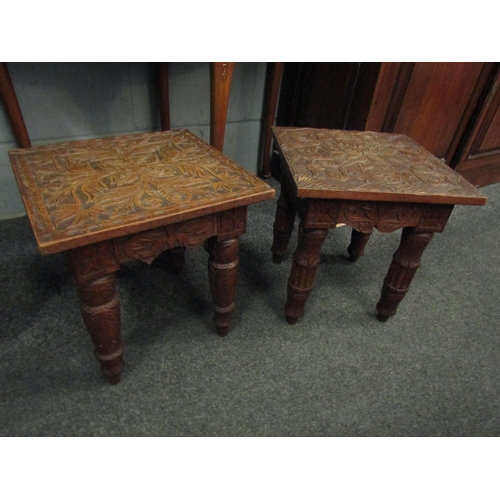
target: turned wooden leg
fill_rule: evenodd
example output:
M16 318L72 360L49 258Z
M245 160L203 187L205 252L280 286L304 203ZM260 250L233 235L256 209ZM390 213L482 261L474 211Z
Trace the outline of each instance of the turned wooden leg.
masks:
M304 229L302 222L299 227L299 238L298 245L293 258L292 268L288 284L288 288L287 301L285 305L285 312L288 324L295 324L299 318L303 316L305 303L309 296L313 286L317 268L320 261L320 249L328 233L328 229Z
M282 262L287 251L289 241L293 231L296 213L296 206L291 201L284 183L282 183L276 211L274 226L274 237L272 247L273 260L276 264Z
M349 254L348 260L351 262L356 262L360 256L364 255L364 250L367 243L372 233L372 232L367 233L363 233L354 229L353 228L351 235L351 241L349 246L347 250Z
M185 255L186 247L177 247L168 250L166 252L168 256L167 263L166 267L168 272L172 274L180 274L183 268L185 260Z
M382 288L381 297L377 305L378 320L386 322L388 318L396 314L397 307L409 289L412 280L420 264L423 252L433 236L433 232L420 232L414 228L404 228L402 232L401 241L398 249L395 253L390 267Z
M122 357L123 347L121 340L120 321L120 306L115 287L115 272L101 277L82 282L75 282L80 302L82 316L95 348L95 354L101 365L101 370L112 385L120 382L123 363Z
M219 241L215 237L208 239L209 262L208 260L209 275L209 279L214 305L214 320L218 335L223 336L227 335L232 321L232 312L234 308L234 302L239 265L239 238L237 237Z

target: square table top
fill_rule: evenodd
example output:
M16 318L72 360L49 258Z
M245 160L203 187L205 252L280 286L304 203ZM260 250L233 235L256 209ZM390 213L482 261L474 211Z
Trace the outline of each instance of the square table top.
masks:
M350 199L356 200L416 202L427 203L485 205L487 198L463 177L407 136L399 134L306 128L273 127L273 132L283 160L290 172L298 197L305 198Z
M96 139L13 150L9 152L12 165L29 218L42 253L53 253L100 241L250 204L274 197L274 189L187 130L170 131Z

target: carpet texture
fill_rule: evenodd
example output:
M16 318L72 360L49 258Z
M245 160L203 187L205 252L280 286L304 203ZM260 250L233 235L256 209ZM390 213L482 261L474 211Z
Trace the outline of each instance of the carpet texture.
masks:
M240 270L233 327L226 339L215 335L207 275L207 255L202 247L186 252L186 265L180 276L169 275L161 264L129 263L118 274L118 289L121 300L125 366L121 383L111 387L101 376L91 343L80 316L76 294L62 255L40 256L26 217L0 222L0 436L500 436L500 244L496 231L500 225L500 184L481 189L490 199L485 207L456 207L444 232L435 236L424 254L422 264L396 316L385 323L378 322L374 313L383 280L401 233L372 235L363 257L354 265L346 260L350 231L346 226L330 232L321 252L322 260L304 318L294 327L285 322L283 308L296 231L286 261L273 265L270 251L275 200L249 207L247 234L241 237Z

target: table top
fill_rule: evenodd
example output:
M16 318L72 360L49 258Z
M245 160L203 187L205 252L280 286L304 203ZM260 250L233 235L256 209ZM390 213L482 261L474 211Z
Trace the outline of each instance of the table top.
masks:
M274 189L187 130L177 130L71 142L9 151L9 155L25 206L39 246L42 253L52 253L205 215L273 198Z
M464 178L407 136L398 134L305 128L273 127L273 134L280 150L282 159L289 170L297 191L297 196L304 198L321 198L456 204L485 205L487 198Z

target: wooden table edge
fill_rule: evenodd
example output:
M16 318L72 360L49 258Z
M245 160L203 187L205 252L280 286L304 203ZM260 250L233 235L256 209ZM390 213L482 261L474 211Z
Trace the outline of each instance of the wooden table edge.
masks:
M303 189L296 187L296 195L298 198L331 199L366 201L380 201L396 203L417 203L436 204L459 205L469 205L484 206L489 198L485 196L471 197L463 196L422 194L400 193L361 192L349 191L339 191L315 189Z
M33 231L41 254L46 255L62 252L83 246L137 233L177 223L239 207L245 206L275 198L275 189L269 186L269 189L249 195L239 200L228 200L177 214L173 214L166 216L160 216L142 221L137 221L128 225L124 225L114 228L107 228L77 235L46 242L40 241L40 235L36 227L32 224ZM31 217L28 212L28 218L31 224Z

